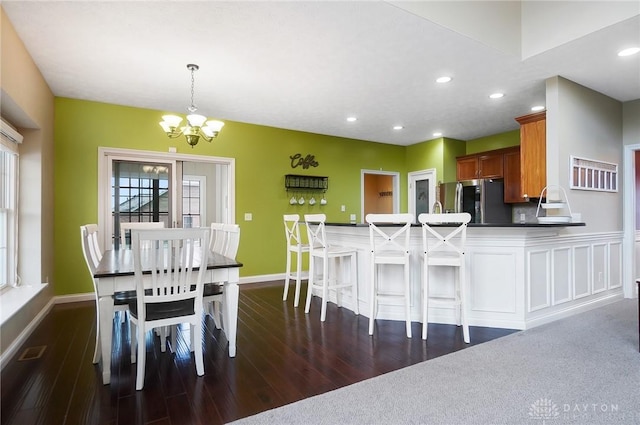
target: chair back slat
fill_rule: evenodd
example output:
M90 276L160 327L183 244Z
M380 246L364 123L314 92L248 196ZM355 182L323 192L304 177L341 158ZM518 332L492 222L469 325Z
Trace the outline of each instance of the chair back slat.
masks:
M206 271L210 228L190 228L188 229L132 229L132 246L138 303L138 314L143 318L145 313L144 304L169 302L189 299L193 299L196 304L196 309L201 308L203 281ZM143 269L150 270L150 290L145 291Z
M285 233L287 244L288 249L295 246L302 245L302 241L299 226L299 222L300 218L299 214L287 214L283 216L284 218Z
M370 246L371 253L374 257L381 256L409 256L410 227L416 218L411 214L405 213L403 214L367 214L365 220L369 224ZM403 226L400 227L394 226L380 226L385 225L399 224Z
M310 253L313 255L313 251L321 249L326 249L328 246L325 229L326 215L324 214L305 214L305 224L307 229L307 233Z
M240 235L240 226L236 224L224 224L223 230L226 236L226 241L223 256L234 259L236 258L239 247Z
M436 252L441 253L443 252L455 255L463 256L466 243L466 232L467 226L471 219L470 213L458 213L430 214L424 213L419 215L418 220L422 225L423 241L423 252L428 256ZM437 229L449 229L446 227L433 228L431 224L452 224L457 226L453 230L443 233L438 231Z
M126 233L134 229L157 229L164 228L165 226L164 222L120 222L120 249L126 248ZM131 236L128 240L132 241Z

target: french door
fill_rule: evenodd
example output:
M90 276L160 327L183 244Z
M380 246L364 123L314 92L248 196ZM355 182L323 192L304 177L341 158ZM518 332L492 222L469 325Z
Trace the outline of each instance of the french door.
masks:
M98 175L98 222L102 249L118 248L119 242L120 222L162 222L167 227L207 227L212 222L235 223L235 159L227 158L119 149L99 148Z

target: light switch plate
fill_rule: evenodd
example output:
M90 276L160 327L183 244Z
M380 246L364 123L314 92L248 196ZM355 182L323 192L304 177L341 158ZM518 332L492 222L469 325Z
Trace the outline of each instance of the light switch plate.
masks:
M341 207L341 212L345 212L346 211L346 207L347 206L343 205Z
M247 221L252 221L252 213L245 213L244 216L244 220Z
M355 221L356 219L356 214L351 214L350 217L350 221Z

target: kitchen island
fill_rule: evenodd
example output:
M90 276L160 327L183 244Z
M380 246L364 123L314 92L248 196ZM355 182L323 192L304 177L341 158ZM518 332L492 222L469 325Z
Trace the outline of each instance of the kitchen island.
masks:
M469 301L466 313L470 325L517 329L526 329L602 305L622 298L622 236L615 234L573 234L566 229L583 226L583 223L541 224L537 223L489 224L470 223L467 231L466 280ZM369 312L369 232L367 224L326 223L327 238L335 244L353 246L358 250L358 301L361 314ZM413 321L421 321L422 279L421 273L422 237L420 225L415 224L411 230L411 313ZM432 295L446 295L451 293L449 282L454 278L453 271L438 267L431 276ZM404 320L403 306L400 301L396 304L380 304L378 319ZM429 314L430 323L455 323L454 310L445 308L431 308ZM385 289L401 291L401 271L386 269L381 280L381 285L390 285ZM345 294L341 303L351 309L354 301ZM335 303L335 292L329 298ZM443 224L436 227L452 227Z

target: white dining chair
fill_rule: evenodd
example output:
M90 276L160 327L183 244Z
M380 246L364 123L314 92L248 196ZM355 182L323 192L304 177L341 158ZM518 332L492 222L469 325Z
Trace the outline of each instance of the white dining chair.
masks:
M97 280L94 276L97 267L102 257L102 253L99 247L98 238L98 226L95 224L88 224L80 226L81 242L82 252L94 286L94 291L96 295L96 338L92 363L97 364L101 358L100 333L100 320L105 318L101 318L100 314L97 285ZM128 308L129 301L134 300L136 295L135 291L123 291L114 293L113 297L114 301L114 314L121 311L121 321L124 322Z
M285 280L283 295L283 301L287 300L290 282L291 280L295 280L294 307L298 307L299 303L301 284L301 280L308 280L308 270L302 271L303 254L309 253L309 244L303 243L300 231L300 218L299 214L285 214L283 217L284 221L285 235L287 248ZM296 254L296 269L292 272L292 255Z
M211 241L213 242L209 245L213 247L212 252L214 252L235 260L239 248L240 236L240 226L236 224L224 224L217 226L220 223L212 223L212 230L215 224L217 237L221 242ZM204 284L203 297L204 309L206 313L210 314L214 321L214 324L217 329L223 328L224 307L223 300L223 292L224 282L208 282Z
M131 230L136 229L154 229L165 228L164 222L120 222L120 249L123 249L127 246L126 241L127 240L126 235L128 233L130 234ZM131 241L131 238L128 239Z
M410 289L410 228L415 219L414 214L367 214L365 220L369 224L370 244L370 283L369 287L370 297L369 335L373 335L375 318L377 314L379 300L391 300L402 298L404 302L406 327L406 334L409 339L412 335L411 328L411 315L410 308L411 304ZM402 293L392 292L384 290L380 284L380 277L381 267L402 266L402 277L403 289Z
M430 306L442 307L453 307L456 311L456 317L457 325L463 327L463 337L466 344L470 342L468 323L466 317L467 300L465 278L465 258L466 232L467 226L472 216L468 213L428 214L423 213L417 217L422 226L423 255L422 259L423 263L422 277L423 283L422 322L422 339L427 340L428 314ZM453 283L453 297L434 296L430 295L430 269L436 267L450 267L456 271ZM432 227L433 224L446 224L450 226L440 227Z
M350 287L354 314L359 314L357 267L357 252L356 248L333 245L327 240L325 229L326 214L305 214L305 221L309 244L309 276L305 312L309 314L313 290L320 290L322 302L320 321L325 322L329 290L335 290L337 306L341 306L341 289ZM344 276L345 259L349 259L350 278L346 280ZM319 268L317 262L322 262Z
M202 335L203 331L203 304L202 291L209 251L207 248L210 236L209 228L192 228L186 229L172 228L170 229L133 229L132 234L132 247L137 296L137 300L129 305L132 325L136 328L136 332L132 332L132 362L137 362L136 390L141 390L144 386L146 352L145 333L154 328L163 328L189 322L191 337L191 349L194 353L197 375L202 376L204 372ZM143 275L143 262L149 267L152 273ZM151 284L145 286L145 280Z

